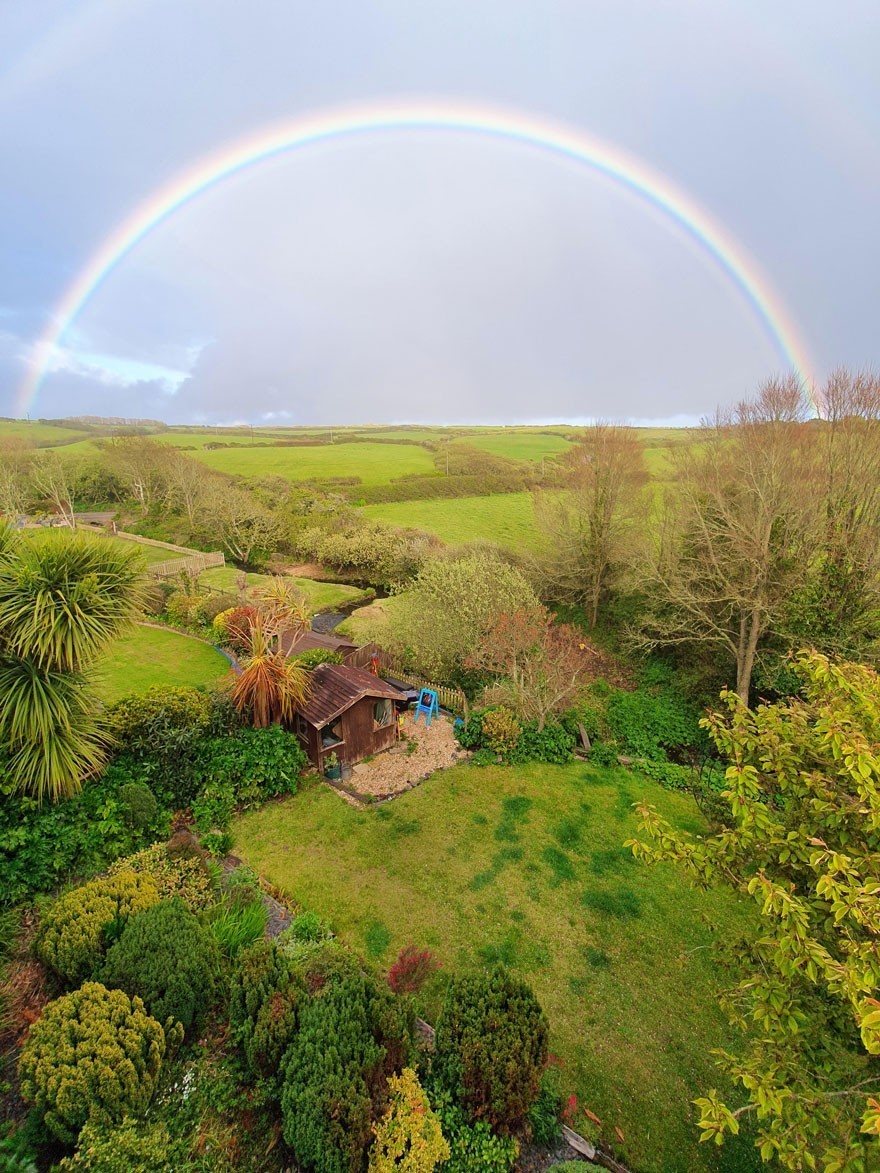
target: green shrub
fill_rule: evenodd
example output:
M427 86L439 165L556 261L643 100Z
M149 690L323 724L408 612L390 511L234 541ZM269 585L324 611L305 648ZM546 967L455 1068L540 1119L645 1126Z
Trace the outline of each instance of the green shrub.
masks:
M291 937L298 941L317 942L333 939L334 934L329 924L314 911L304 911L293 918L288 930Z
M59 897L45 914L36 945L36 951L39 958L69 983L74 984L94 975L104 956L108 943L105 930L113 923L134 915L158 903L160 895L151 877L125 870L90 882Z
M229 736L207 739L200 747L199 774L203 782L199 795L191 804L200 831L226 830L235 808L265 801L266 799L296 792L301 774L308 767L308 760L296 736L273 724L268 729L242 728Z
M235 1040L243 1050L252 1071L265 1076L277 1074L280 1062L295 1031L297 1010L305 994L305 982L295 971L294 961L273 941L260 940L241 952L230 986L229 1014Z
M186 628L197 628L200 618L199 611L202 600L202 596L179 591L169 596L166 602L165 611L170 621L176 625Z
M165 900L178 896L191 912L198 912L210 907L216 902L217 896L211 873L199 855L170 855L167 843L158 843L139 852L116 861L109 869L109 876L126 870L149 877L154 882L160 899Z
M21 903L37 893L51 891L72 879L94 875L119 856L135 851L147 843L168 834L168 810L159 810L150 825L141 829L129 824L125 805L118 796L121 788L132 780L129 773L111 764L102 777L87 782L76 796L57 803L39 803L34 799L4 794L0 803L0 904Z
M565 764L571 760L576 738L561 725L548 720L540 731L536 722L529 722L523 726L520 738L515 748L510 755L510 761L515 764L523 764L530 761L538 761L553 764Z
M510 1133L521 1124L538 1096L540 1081L547 1057L548 1022L530 987L499 967L490 974L467 976L451 980L436 1027L435 1062L440 1083L447 1088L472 1120L484 1119L501 1133Z
M127 825L142 830L150 826L154 821L158 813L159 805L153 793L147 785L137 782L123 784L119 789L118 797L122 810L123 817Z
M470 764L481 767L497 764L498 756L495 751L487 747L474 751Z
M345 1173L360 1168L372 1135L373 1112L383 1110L387 1077L402 1066L409 1047L407 1023L398 999L363 975L348 977L327 987L300 1007L298 1029L292 1038L283 1063L282 1113L285 1141L291 1147L297 1161L323 1173Z
M161 1170L180 1170L179 1140L173 1139L166 1125L160 1122L145 1124L127 1118L121 1124L109 1127L105 1124L86 1123L80 1133L76 1151L73 1156L63 1159L57 1167L57 1173L157 1173Z
M238 601L235 595L214 593L210 593L200 597L197 613L200 622L207 625L212 625L218 616L236 606Z
M483 711L473 711L466 719L455 722L454 729L455 737L465 749L474 750L479 749L483 743Z
M700 711L669 684L642 684L635 692L619 690L612 693L608 702L608 719L613 735L629 754L651 760L664 760L668 755L679 756L689 750L707 751L709 747L707 736L699 725Z
M146 1110L155 1090L167 1044L179 1042L180 1032L170 1028L168 1036L158 1021L148 1015L139 997L132 1000L121 990L109 990L99 983L91 982L49 1004L31 1028L19 1061L20 1088L23 1099L34 1107L51 1132L62 1141L73 1142L86 1121L120 1121L127 1116L139 1116Z
M606 742L597 742L592 745L589 755L589 760L591 765L606 767L613 767L618 765L618 756L619 752L618 747L614 744Z
M159 903L130 919L117 942L109 949L101 973L104 983L121 989L142 999L150 1013L163 1022L170 1017L187 1028L202 1020L215 995L220 966L218 949L211 932L177 899Z
M509 758L519 742L522 726L512 710L505 706L501 705L484 711L482 719L482 744L504 758Z
M519 1152L519 1144L515 1138L497 1135L485 1120L479 1120L470 1125L463 1109L454 1103L447 1092L440 1090L431 1098L434 1108L441 1122L443 1134L450 1148L450 1158L442 1167L444 1173L474 1173L478 1170L487 1173L509 1173L514 1168Z
M342 664L344 661L341 653L332 649L312 648L291 657L305 667L312 668L324 663L335 664Z

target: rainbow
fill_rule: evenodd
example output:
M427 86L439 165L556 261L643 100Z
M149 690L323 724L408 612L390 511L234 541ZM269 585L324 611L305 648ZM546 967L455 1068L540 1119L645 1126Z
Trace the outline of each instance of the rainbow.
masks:
M256 132L203 158L152 193L109 234L63 294L47 328L34 347L29 369L17 396L18 415L25 416L33 407L52 357L79 313L117 266L151 232L197 196L251 166L283 153L334 139L395 131L454 132L487 136L554 153L588 167L646 200L699 244L740 292L768 333L786 367L793 369L819 412L812 376L815 368L798 327L781 297L744 248L689 195L642 161L582 130L574 131L522 113L448 103L407 102L348 107L295 118Z

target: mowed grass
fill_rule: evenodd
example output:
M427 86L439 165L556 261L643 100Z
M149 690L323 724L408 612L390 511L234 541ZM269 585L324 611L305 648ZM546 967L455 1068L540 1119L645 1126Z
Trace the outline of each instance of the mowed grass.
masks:
M405 944L431 947L443 968L420 998L418 1012L435 1021L448 975L502 962L532 983L550 1019L552 1051L562 1059L563 1086L602 1121L602 1133L632 1169L670 1173L709 1169L753 1169L760 1164L747 1141L740 1139L721 1148L698 1145L693 1097L725 1084L707 1052L732 1042L718 1006L708 916L719 933L734 933L749 911L723 893L693 891L672 868L639 865L621 845L637 829L631 802L648 799L678 825L697 831L703 824L692 801L630 774L575 765L515 768L459 766L436 775L422 786L379 808L353 809L319 783L295 797L244 815L233 826L235 853L302 904L328 919L342 940L386 970ZM586 1134L593 1126L580 1114L573 1125Z
M526 492L490 496L419 500L407 502L394 502L365 506L361 511L366 517L396 526L408 526L436 534L445 542L453 544L482 540L492 541L519 552L528 552L536 549L541 541L536 527L531 493Z
M289 575L284 577L297 592L304 596L312 612L316 613L334 610L368 598L367 592L355 587L343 584L323 582L307 578ZM200 583L219 591L237 593L242 572L234 566L224 566L203 572L199 577ZM271 576L253 573L246 573L247 592L250 596L257 588L271 581Z
M323 444L309 447L238 447L211 451L200 449L193 454L210 467L222 472L249 477L275 475L299 482L311 480L328 481L341 478L357 478L363 484L381 484L411 474L430 475L436 472L430 453L420 446L411 444L378 444L366 442L356 443Z
M107 704L126 694L142 692L153 685L176 686L213 686L229 678L231 673L229 662L219 651L204 642L169 630L139 625L133 632L121 638L114 646L109 656L96 666L99 695Z

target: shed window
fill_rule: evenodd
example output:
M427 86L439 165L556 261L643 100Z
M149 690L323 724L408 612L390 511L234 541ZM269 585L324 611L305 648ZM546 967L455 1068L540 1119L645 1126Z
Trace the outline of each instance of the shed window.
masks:
M374 729L382 728L391 723L393 713L392 704L389 699L380 699L375 702L373 706L373 719Z
M297 714L295 718L295 731L298 736L304 739L308 739L309 730L309 726L307 721L301 714Z
M321 734L321 746L325 748L341 744L343 740L342 725L341 719L337 718L322 729Z

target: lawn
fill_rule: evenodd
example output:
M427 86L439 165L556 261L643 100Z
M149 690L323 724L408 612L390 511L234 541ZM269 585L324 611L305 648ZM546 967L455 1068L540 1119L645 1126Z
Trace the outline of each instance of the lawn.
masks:
M108 658L97 666L99 696L109 703L128 693L141 692L154 685L174 686L189 685L213 686L231 675L227 658L208 644L173 631L140 625L134 631L117 642Z
M363 507L361 511L369 518L398 526L409 526L437 534L445 542L454 544L480 540L494 541L520 553L535 550L540 541L535 525L531 493L525 492L488 496L422 500L376 504Z
M382 484L409 474L430 475L436 472L430 453L419 445L407 444L396 445L364 442L282 447L238 447L209 451L201 448L193 454L210 467L222 472L247 476L279 475L295 482L344 478L358 478L363 484Z
M748 912L725 893L692 891L672 868L638 865L621 844L636 829L630 803L647 798L680 826L696 830L703 825L692 801L629 773L573 766L454 767L393 802L376 808L353 809L326 787L315 783L298 796L244 815L233 826L235 853L302 904L329 919L341 939L386 969L403 946L412 943L434 949L443 967L418 1006L429 1020L437 1016L444 975L503 961L533 984L550 1018L552 1051L562 1059L565 1088L602 1120L602 1130L632 1169L670 1173L707 1169L746 1170L760 1166L753 1149L742 1139L719 1149L698 1145L692 1097L724 1084L707 1051L731 1043L717 1001L709 918L720 932L733 932ZM579 1115L575 1127L589 1132L589 1120Z
M331 611L368 598L367 592L355 587L343 584L323 582L311 579L294 576L284 576L298 592L305 597L313 613ZM217 590L236 593L242 572L234 566L224 566L203 572L199 578L200 582ZM247 573L246 578L249 591L271 580L269 575Z
M185 557L186 555L175 551L97 532L87 529L80 529L75 532L96 542L111 542L141 555L147 565L149 565ZM37 542L51 539L52 534L68 534L72 532L64 527L38 527L25 529L19 532L28 540Z

